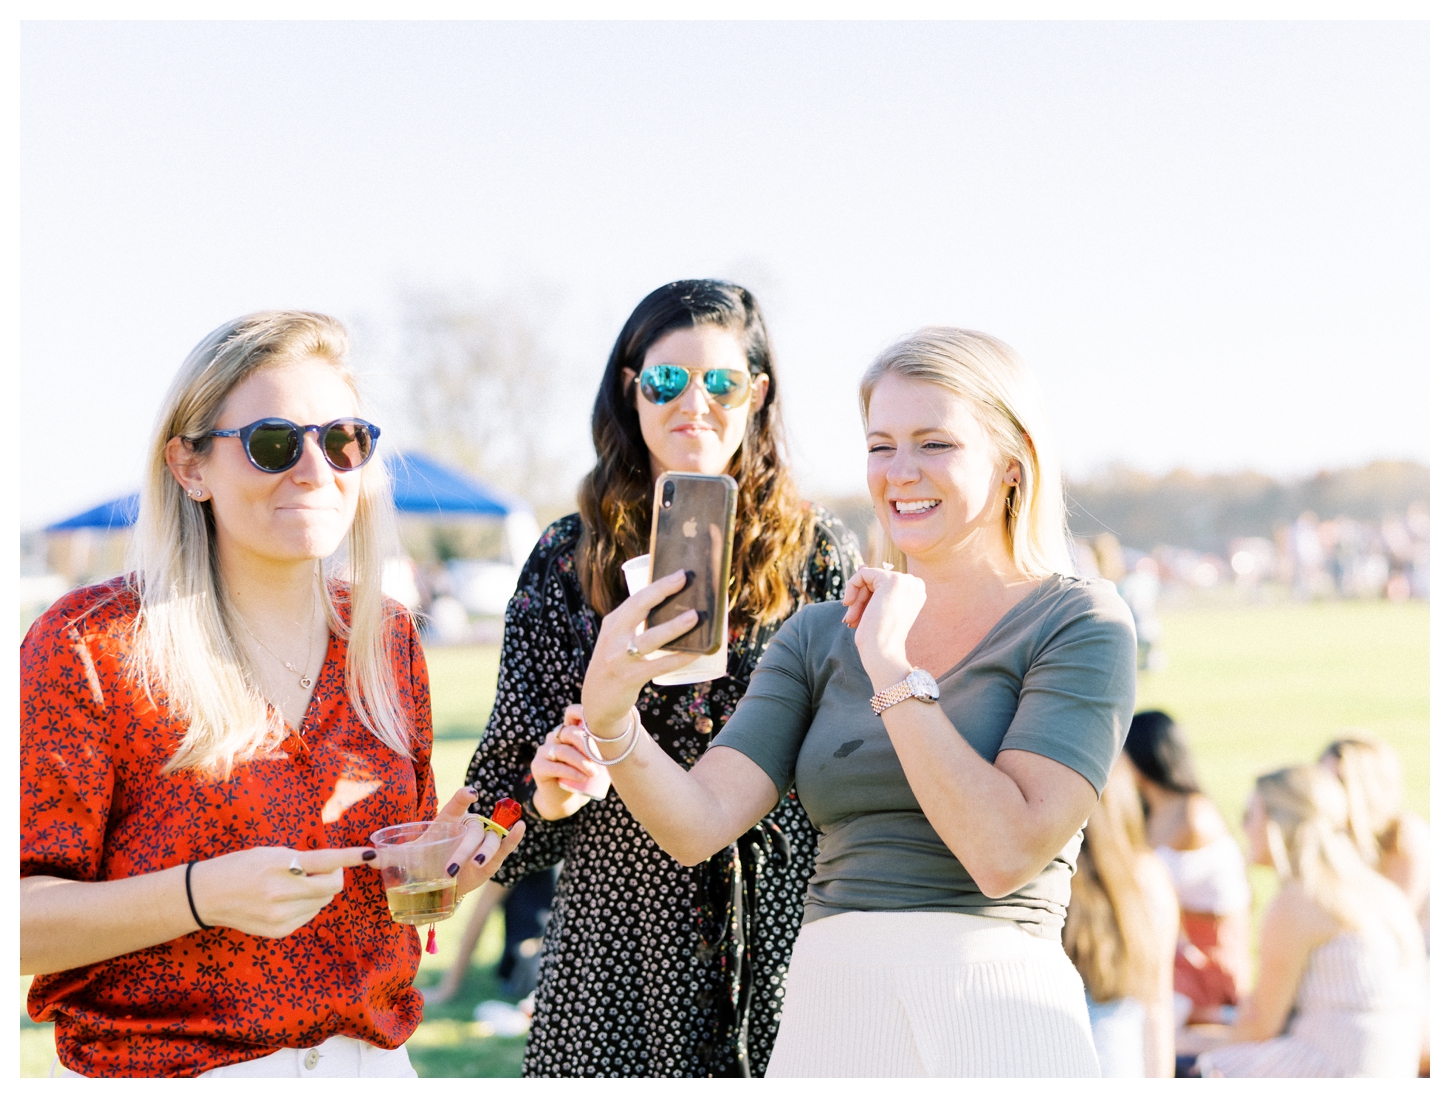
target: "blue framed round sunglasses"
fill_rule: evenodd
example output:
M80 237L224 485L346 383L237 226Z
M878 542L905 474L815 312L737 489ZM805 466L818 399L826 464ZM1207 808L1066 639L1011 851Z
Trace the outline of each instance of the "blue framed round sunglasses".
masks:
M669 364L656 364L644 368L635 379L644 398L655 405L666 405L680 397L696 377L702 377L705 389L711 400L724 409L734 409L750 397L752 376L746 371L726 369L700 370Z
M358 470L371 458L381 431L377 426L359 418L342 418L318 425L299 425L282 418L266 418L236 429L208 431L201 438L235 437L240 440L250 463L261 472L280 474L295 466L302 454L304 436L309 432L316 432L325 459L332 468L344 472Z

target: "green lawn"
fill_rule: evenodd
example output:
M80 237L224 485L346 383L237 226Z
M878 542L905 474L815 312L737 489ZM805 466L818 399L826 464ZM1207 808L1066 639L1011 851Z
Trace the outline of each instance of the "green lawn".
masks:
M1189 732L1204 785L1235 829L1255 775L1285 764L1312 761L1337 731L1352 727L1365 729L1395 745L1404 765L1408 807L1428 817L1430 806L1429 749L1429 608L1425 604L1349 603L1189 606L1163 611L1168 668L1140 678L1138 708L1165 708ZM486 1036L472 1023L472 1006L482 999L500 997L492 971L502 947L500 916L495 914L474 956L471 975L452 1005L430 1008L407 1048L421 1076L517 1076L524 1041ZM441 796L458 788L491 704L499 655L496 647L437 649L428 653L436 728L434 771ZM22 979L21 1076L45 1075L53 1053L49 1026L34 1026L24 1016ZM438 927L439 954L424 957L418 980L423 987L437 980L466 921L466 911ZM1255 893L1259 905L1274 887L1267 871L1254 872Z
M1200 780L1242 842L1241 813L1257 775L1288 765L1315 761L1325 745L1346 729L1362 729L1386 741L1398 751L1404 772L1407 808L1430 817L1430 750L1429 607L1425 603L1347 602L1301 604L1280 602L1259 605L1201 605L1162 613L1167 668L1139 676L1137 709L1159 708L1171 714L1185 730L1193 748ZM1263 867L1250 867L1255 920L1278 885L1273 872ZM1252 952L1257 960L1257 929Z
M1428 818L1430 807L1430 752L1429 607L1423 603L1348 602L1185 608L1163 614L1168 668L1140 676L1137 708L1161 708L1174 716L1190 736L1203 785L1235 825L1255 776L1283 765L1314 761L1324 746L1343 729L1359 728L1387 741L1399 751L1405 775L1407 807Z
M472 1022L473 1006L484 999L504 999L493 973L502 949L502 915L493 913L473 957L470 975L450 1004L426 1007L424 1021L408 1043L410 1058L421 1076L448 1077L518 1077L525 1039L484 1036ZM479 740L492 702L497 675L498 649L493 646L435 649L427 654L432 691L435 725L434 774L440 798L448 797L463 784L464 773ZM438 954L424 954L417 983L425 987L435 982L456 952L456 942L467 922L466 909L437 927Z

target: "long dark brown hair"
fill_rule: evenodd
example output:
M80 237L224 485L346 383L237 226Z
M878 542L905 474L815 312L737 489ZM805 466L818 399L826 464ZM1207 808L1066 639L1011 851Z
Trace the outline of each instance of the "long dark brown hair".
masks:
M597 464L581 483L578 499L583 528L576 566L588 601L599 614L608 613L628 596L621 568L624 561L647 552L653 494L650 458L631 391L622 383L624 370L639 372L648 349L670 332L700 326L716 326L733 334L743 350L752 376L764 375L771 380L762 407L751 415L743 442L725 471L737 480L739 490L731 576L731 620L736 623L773 621L788 615L798 597L812 526L810 513L797 494L786 464L773 353L764 321L753 295L742 287L717 280L680 280L658 288L641 301L624 325L610 354L593 408L592 428Z
M1081 974L1089 994L1098 1002L1107 1002L1128 994L1152 1001L1160 975L1160 960L1155 954L1152 915L1139 874L1139 858L1151 849L1146 841L1143 814L1127 761L1119 758L1085 827L1063 934L1063 947Z
M1169 715L1159 710L1147 710L1133 715L1123 750L1142 777L1176 794L1187 795L1202 792L1184 732Z

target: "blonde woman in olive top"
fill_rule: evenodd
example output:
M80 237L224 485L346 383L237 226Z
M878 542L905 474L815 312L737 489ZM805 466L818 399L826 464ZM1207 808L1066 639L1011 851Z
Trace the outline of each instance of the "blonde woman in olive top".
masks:
M862 381L869 485L878 519L894 545L895 567L862 568L847 585L843 606L805 606L774 637L735 713L693 770L683 771L641 728L631 705L645 681L692 658L658 651L691 626L691 612L635 635L651 608L685 583L683 574L661 578L605 617L582 690L582 722L564 731L563 743L612 764L613 787L656 841L681 863L697 863L735 838L793 790L822 836L768 1074L778 1076L1097 1076L1082 982L1059 940L1080 833L1125 736L1134 697L1135 640L1129 612L1109 583L1070 576L1060 481L1030 380L1010 347L977 332L926 328L882 354Z

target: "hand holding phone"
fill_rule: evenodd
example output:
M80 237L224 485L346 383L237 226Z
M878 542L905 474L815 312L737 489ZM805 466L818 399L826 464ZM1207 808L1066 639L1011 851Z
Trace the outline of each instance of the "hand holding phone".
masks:
M650 550L652 582L683 568L689 577L683 589L665 599L649 613L647 623L651 627L670 620L692 608L700 615L694 628L668 644L668 650L714 655L724 644L728 614L728 592L738 485L731 476L668 472L657 478L653 513Z

